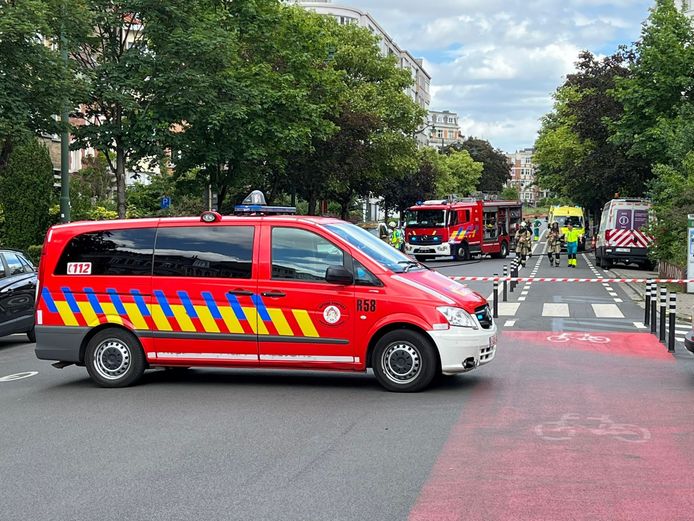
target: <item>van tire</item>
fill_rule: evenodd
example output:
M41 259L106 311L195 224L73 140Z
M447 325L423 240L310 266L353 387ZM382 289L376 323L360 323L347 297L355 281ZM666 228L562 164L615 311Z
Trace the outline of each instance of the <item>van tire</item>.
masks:
M85 353L85 366L92 380L101 387L111 388L126 387L134 384L141 378L146 367L144 352L136 336L131 332L118 328L107 328L95 334L88 343Z
M26 333L29 341L31 343L35 343L36 341L35 327L33 325L32 328Z
M379 340L374 349L373 356L373 371L379 383L386 389L393 392L415 392L422 391L430 385L439 369L438 360L431 341L421 333L405 329L399 329L386 334Z

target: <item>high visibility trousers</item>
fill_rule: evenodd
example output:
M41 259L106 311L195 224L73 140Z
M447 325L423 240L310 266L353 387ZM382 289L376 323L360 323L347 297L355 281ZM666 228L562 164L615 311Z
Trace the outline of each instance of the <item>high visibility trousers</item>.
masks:
M578 242L568 242L566 245L567 249L568 265L569 266L577 267L577 260L576 256L578 248Z

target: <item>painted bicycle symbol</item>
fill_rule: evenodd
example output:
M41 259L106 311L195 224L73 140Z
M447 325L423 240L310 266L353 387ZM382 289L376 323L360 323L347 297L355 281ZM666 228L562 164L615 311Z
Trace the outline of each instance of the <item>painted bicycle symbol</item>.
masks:
M581 415L573 413L563 414L560 420L547 422L536 425L534 429L536 435L547 441L563 441L570 440L580 433L591 434L597 436L610 436L620 441L632 443L643 443L651 440L651 433L646 429L632 424L616 423L606 415L585 418L585 423L581 422Z
M602 336L595 336L588 333L565 333L567 332L556 335L551 335L547 337L548 341L556 343L565 343L571 341L584 342L600 344L610 343L610 339Z

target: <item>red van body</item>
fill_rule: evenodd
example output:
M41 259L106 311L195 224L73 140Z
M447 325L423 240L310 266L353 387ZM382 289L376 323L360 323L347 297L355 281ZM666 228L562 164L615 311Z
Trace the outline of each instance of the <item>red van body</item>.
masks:
M484 298L462 285L415 262L358 227L335 219L288 216L222 217L215 213L211 222L200 218L169 218L76 223L51 227L46 237L40 267L36 315L37 357L58 362L58 368L71 364L85 365L98 385L115 387L133 384L146 368L205 366L314 369L363 372L371 366L384 387L398 392L424 389L436 374L466 372L494 359L497 329Z

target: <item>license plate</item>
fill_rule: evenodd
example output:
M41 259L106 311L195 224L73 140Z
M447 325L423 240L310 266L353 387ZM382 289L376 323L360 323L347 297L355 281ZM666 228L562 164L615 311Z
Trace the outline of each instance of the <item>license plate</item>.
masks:
M494 347L497 343L497 338L495 334L494 336L490 337L489 342L489 347Z
M621 253L629 253L630 251L630 249L628 248L616 248L616 250L614 251Z

